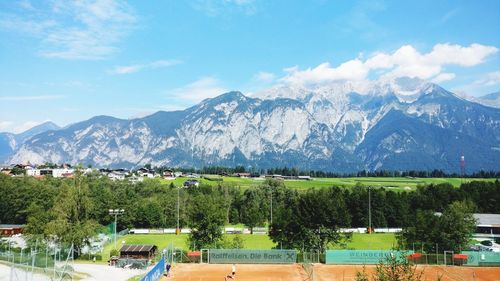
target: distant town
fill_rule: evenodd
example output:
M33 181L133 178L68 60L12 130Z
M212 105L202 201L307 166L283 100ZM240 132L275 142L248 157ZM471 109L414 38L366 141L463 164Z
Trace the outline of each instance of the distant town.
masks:
M181 171L176 171L172 169L156 168L152 168L148 165L134 170L123 168L109 169L107 168L75 167L69 164L64 164L60 165L47 163L42 165L22 164L18 164L2 167L0 173L13 177L21 177L25 176L39 178L43 178L49 176L55 178L73 178L78 170L82 174L88 174L95 173L107 177L111 180L116 181L122 181L127 180L131 182L141 182L146 178L150 179L159 178L167 180L174 180L177 178L188 178L184 183L184 187L195 186L199 186L199 181L195 179L202 177L201 173ZM279 179L310 180L313 178L308 175L284 175L278 174L266 175L262 175L258 173L240 172L218 172L218 176L226 176L244 178L268 178Z
M177 178L190 178L192 183L198 185L198 183L195 179L204 177L204 175L216 175L224 177L231 177L261 179L271 178L281 180L295 180L308 181L314 178L334 178L357 177L394 177L417 178L500 178L500 171L478 171L464 174L452 173L446 173L441 170L423 171L414 170L406 171L391 171L387 170L367 171L366 170L350 173L340 173L320 171L305 171L294 168L282 167L283 168L260 169L251 168L246 170L244 166L237 166L233 168L216 166L212 167L204 167L200 169L189 168L153 167L148 163L142 167L133 169L123 168L101 168L79 165L47 163L43 164L33 164L29 163L23 164L0 165L0 173L14 177L19 177L26 176L38 178L43 178L49 176L56 178L73 178L77 170L82 174L87 174L96 173L107 177L112 180L140 182L147 178L151 179L155 178L159 178L167 180L174 180Z

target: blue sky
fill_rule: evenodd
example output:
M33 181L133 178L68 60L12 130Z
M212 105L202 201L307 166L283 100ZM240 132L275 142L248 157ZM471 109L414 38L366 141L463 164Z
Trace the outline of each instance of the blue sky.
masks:
M334 1L194 0L136 1L124 2L115 0L83 1L24 1L0 1L0 131L19 132L48 119L62 126L97 115L110 115L122 118L142 116L160 110L182 109L229 90L237 90L250 94L277 84L309 84L374 79L384 76L411 76L433 81L457 93L478 96L500 90L500 1Z

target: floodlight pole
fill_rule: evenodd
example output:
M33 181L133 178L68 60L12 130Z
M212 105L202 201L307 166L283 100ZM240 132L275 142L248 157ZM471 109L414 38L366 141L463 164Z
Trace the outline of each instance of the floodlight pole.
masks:
M114 248L116 249L117 232L117 217L118 213L113 214L115 215L114 230Z
M110 215L114 215L115 219L114 226L114 249L116 249L117 231L117 217L118 215L122 215L124 213L124 209L109 209L109 213Z
M371 188L369 185L368 189L369 187L369 198L368 202L369 208L369 227L368 232L370 235L372 231L371 226Z
M179 235L180 231L179 215L180 211L180 187L177 187L177 222L176 235Z
M271 195L270 210L271 211L270 218L270 225L272 225L273 221L273 192L271 189Z

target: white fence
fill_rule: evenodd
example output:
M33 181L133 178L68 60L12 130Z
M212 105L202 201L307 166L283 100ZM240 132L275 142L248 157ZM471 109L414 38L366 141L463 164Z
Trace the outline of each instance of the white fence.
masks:
M173 228L147 229L140 229L134 228L130 229L129 233L134 234L175 234L177 229ZM227 227L224 228L224 233L231 234L250 234L251 232L249 228ZM254 227L253 230L253 234L268 234L268 229L264 227ZM188 228L184 228L180 230L182 234L187 234L192 231Z
M376 233L394 233L401 232L402 230L402 228L375 228L372 230ZM346 233L350 232L355 233L365 233L367 232L367 228L343 228L339 230L341 231L340 232Z
M162 228L160 229L131 229L129 232L132 234L175 234L176 228ZM251 232L249 228L225 227L224 229L224 233L231 234L250 234ZM397 233L402 231L402 228L374 228L374 233ZM340 232L346 233L350 232L355 233L366 233L367 228L341 228ZM253 230L253 234L268 234L268 229L264 227L254 227ZM181 229L181 233L186 234L190 233L192 231L188 228Z

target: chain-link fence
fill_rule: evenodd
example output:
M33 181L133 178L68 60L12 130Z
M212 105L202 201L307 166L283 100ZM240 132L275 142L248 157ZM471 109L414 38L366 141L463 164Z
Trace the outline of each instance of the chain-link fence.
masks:
M30 247L22 248L14 247L10 242L0 244L0 261L9 268L9 272L4 274L10 276L10 281L33 280L72 280L74 271L73 268L73 246L39 244L38 242Z

